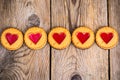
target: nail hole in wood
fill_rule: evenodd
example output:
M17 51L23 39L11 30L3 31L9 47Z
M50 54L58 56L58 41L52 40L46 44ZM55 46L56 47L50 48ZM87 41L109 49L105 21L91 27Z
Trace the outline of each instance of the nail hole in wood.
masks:
M40 25L40 21L39 17L35 14L32 14L28 19L28 24L27 25L28 27L35 26L39 26Z
M72 80L82 80L81 76L77 74L75 75L73 75L71 79Z
M75 6L76 3L76 0L72 0L72 2Z

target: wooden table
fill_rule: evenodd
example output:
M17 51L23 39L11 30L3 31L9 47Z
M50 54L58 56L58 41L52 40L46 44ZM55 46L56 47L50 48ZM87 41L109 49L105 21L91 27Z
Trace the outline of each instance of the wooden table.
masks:
M47 44L43 49L39 50L33 50L29 49L24 43L23 45L19 50L15 51L9 51L4 48L0 45L0 80L120 80L120 53L119 48L120 50L120 44L116 47L112 49L108 50L104 50L100 48L94 42L94 44L91 48L84 50L79 49L75 48L72 43L67 49L62 50L58 50L54 49ZM9 27L13 27L17 28L23 32L24 33L29 27L34 26L39 26L43 28L44 28L47 33L53 28L56 26L62 26L70 30L71 34L75 28L81 26L85 26L89 27L95 32L101 27L105 26L109 26L114 27L119 33L120 31L120 0L0 0L0 33L5 29Z

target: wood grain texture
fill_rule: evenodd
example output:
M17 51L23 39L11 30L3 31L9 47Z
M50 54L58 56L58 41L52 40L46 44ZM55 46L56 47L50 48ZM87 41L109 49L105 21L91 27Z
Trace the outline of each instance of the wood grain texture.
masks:
M108 51L100 48L95 44L90 48L86 50L77 49L72 44L66 49L62 50L58 50L52 49L52 80L108 80ZM57 26L61 26L65 27L71 31L72 32L76 27L81 26L87 26L91 28L92 30L96 32L96 31L99 27L107 25L107 0L53 0L51 1L52 7L51 6L52 12L51 10L52 25L53 27Z
M9 51L0 46L0 80L49 80L49 60L50 48L48 44L42 49L40 50L33 50L29 49L25 44L18 50L14 51ZM28 28L32 26L39 26L45 29L45 31L49 31L50 27L50 0L0 0L0 33L5 29L8 27L13 27L17 28L23 32L25 32L27 29Z
M109 0L109 25L114 28L116 29L119 34L119 38L120 36L120 0ZM110 66L111 70L109 71L111 71L111 75L109 76L111 76L111 80L120 80L120 43L116 46L116 47L110 50ZM118 41L120 42L120 40Z

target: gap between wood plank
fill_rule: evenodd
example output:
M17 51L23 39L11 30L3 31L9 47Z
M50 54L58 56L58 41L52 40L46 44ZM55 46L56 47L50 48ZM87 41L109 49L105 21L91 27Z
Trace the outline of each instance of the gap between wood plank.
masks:
M108 50L108 80L111 80L110 73L111 75L110 66L110 50Z
M108 51L108 80L111 80L110 73L111 75L111 71L110 68L111 70L110 63L110 48ZM107 0L107 20L108 18L107 23L109 27L109 0Z

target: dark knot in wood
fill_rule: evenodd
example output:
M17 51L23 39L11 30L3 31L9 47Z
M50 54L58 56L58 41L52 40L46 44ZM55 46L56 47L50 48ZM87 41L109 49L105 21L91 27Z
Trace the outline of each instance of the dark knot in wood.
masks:
M35 26L39 26L40 25L40 21L39 17L35 14L33 14L28 18L28 22L27 26L30 27Z
M30 1L29 2L28 1L26 5L27 7L31 5L33 3Z
M75 75L73 75L71 79L72 80L82 80L81 76L77 74Z
M72 2L75 6L76 3L76 0L72 0Z

